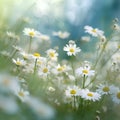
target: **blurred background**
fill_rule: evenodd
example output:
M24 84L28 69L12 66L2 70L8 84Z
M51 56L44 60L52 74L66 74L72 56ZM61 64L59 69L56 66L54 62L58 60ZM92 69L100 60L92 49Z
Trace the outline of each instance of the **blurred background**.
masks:
M51 48L53 48L57 46L59 47L59 53L61 58L67 58L67 54L63 52L63 46L70 40L74 40L77 44L82 50L82 52L91 52L95 50L94 44L98 41L97 40L93 38L89 38L92 40L87 39L86 41L81 39L85 36L90 37L89 35L84 32L84 27L85 25L89 25L95 28L105 31L105 36L109 37L110 33L111 35L112 29L113 19L116 18L120 19L120 0L25 0L0 0L0 9L1 7L0 14L0 51L2 51L6 50L6 46L8 47L7 50L9 53L9 47L5 42L11 43L7 37L7 31L15 33L20 41L20 45L23 41L24 46L26 46L26 43L24 41L26 38L23 34L23 29L27 27L29 28L33 28L41 33L49 36L51 41ZM63 32L67 31L71 35L67 38L62 38L53 35L53 32L59 32L57 31L61 31ZM9 67L8 64L4 63L4 57L2 61L1 53L0 56L0 66L1 64L0 71L4 69L7 71ZM22 115L27 113L22 113L25 111L30 111L23 105L25 104L21 105L23 107L24 111L20 113L20 120L25 120L28 118L21 118ZM2 120L6 114L0 114L0 120ZM114 119L115 114L111 114L109 118ZM6 104L3 99L0 105ZM30 117L34 116L30 113L27 115L25 115ZM64 116L65 112L62 112L60 116ZM114 113L119 114L117 110L117 108ZM6 106L10 103L8 99L8 103ZM18 114L14 117L17 118ZM13 120L12 118L10 119L9 117L9 120ZM7 108L12 108L11 106ZM5 64L7 65L3 65L3 63ZM104 118L107 120L108 118ZM12 40L11 45L13 41Z
M35 29L41 32L42 33L49 35L52 41L52 46L59 46L61 51L63 45L64 45L71 39L75 40L77 44L81 47L83 51L88 51L92 50L91 45L94 41L87 43L82 42L81 37L85 35L84 30L85 29L83 29L85 25L89 25L100 29L105 31L105 35L109 35L112 22L113 18L120 18L120 0L99 0L101 1L95 0L31 0L27 1L21 0L0 0L0 9L1 7L0 16L0 30L1 28L0 34L4 34L1 32L10 31L14 32L17 34L23 34L21 31L26 27L30 27ZM52 35L53 31L59 31L59 30L64 32L65 31L69 32L70 34L69 38L63 40L59 40L61 39Z

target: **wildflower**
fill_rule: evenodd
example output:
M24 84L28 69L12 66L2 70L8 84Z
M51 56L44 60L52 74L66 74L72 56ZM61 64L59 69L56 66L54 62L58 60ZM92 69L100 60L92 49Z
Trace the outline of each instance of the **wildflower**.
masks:
M98 87L98 89L96 91L102 95L106 95L111 93L110 90L110 86L106 85L104 85L100 84Z
M29 92L24 90L20 88L18 88L15 92L15 93L19 98L22 102L25 102L27 99L29 95Z
M23 66L27 63L23 60L20 60L18 57L17 60L13 59L12 58L13 63L14 63L18 66Z
M86 32L90 34L95 37L102 36L103 36L104 32L96 28L92 28L91 26L86 26L84 27L85 31Z
M8 32L7 30L7 35L10 39L15 38L15 34L12 32Z
M47 35L40 34L39 37L40 39L46 41L50 40L50 37Z
M29 98L29 100L28 98L26 102L35 113L37 115L38 115L39 118L45 120L49 119L53 119L54 115L54 111L55 112L53 108L42 101L36 98L32 97Z
M82 50L78 47L77 47L75 43L73 44L72 45L69 41L69 44L65 44L67 45L62 49L65 51L67 51L67 55L70 56L74 55L75 57L76 55L76 54L80 52Z
M19 110L18 106L16 102L12 97L8 97L7 95L7 97L3 96L0 96L0 110L1 110L8 114L16 114Z
M101 97L99 93L95 92L92 92L87 89L83 89L81 93L81 97L86 100L90 100L95 102L96 101L100 100Z
M35 59L35 60L40 58L41 57L40 53L35 52L35 53L30 56L34 59Z
M38 31L33 30L35 29L28 28L24 28L23 32L25 36L26 35L29 36L33 38L34 37L38 34Z
M76 72L77 75L88 76L92 76L96 73L95 72L94 70L90 70L90 67L86 66L85 67L81 67L77 68L75 72Z
M18 46L13 45L13 47L16 51L21 52L22 50L22 48Z
M0 74L0 90L13 92L14 91L20 86L18 80L18 78L13 77L9 75L2 73L4 74Z
M70 86L72 87L68 87L65 92L65 93L67 97L78 96L80 95L80 88L79 88L76 86Z
M83 42L89 42L90 41L90 37L88 36L82 36L81 39Z
M48 91L53 92L55 91L55 88L52 87L48 87Z
M50 66L43 65L39 68L38 73L40 76L46 76L49 74L50 74Z
M22 56L24 60L26 60L30 59L30 55L23 51L20 52L20 53Z
M65 39L69 37L70 33L66 32L63 32L59 31L57 32L53 32L53 35L56 36L57 36L62 39Z
M57 54L56 50L52 49L50 49L46 51L48 57L52 60L53 60L57 61L58 53Z
M112 101L116 103L116 104L120 104L120 89L119 88L115 88L117 89L114 89L114 91L112 95L111 94L112 100Z

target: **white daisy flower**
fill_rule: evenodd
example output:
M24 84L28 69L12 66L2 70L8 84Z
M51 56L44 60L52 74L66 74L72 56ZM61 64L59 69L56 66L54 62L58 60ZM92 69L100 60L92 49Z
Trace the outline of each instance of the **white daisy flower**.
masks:
M33 29L29 28L24 28L23 32L25 36L26 35L29 36L33 38L33 37L37 36L37 35L39 32Z
M86 32L90 34L95 37L102 36L103 36L104 32L96 28L92 28L91 26L86 26L84 27L85 31Z
M15 93L19 98L22 102L24 102L28 99L29 95L29 92L24 90L20 88L18 88L15 92Z
M80 95L80 88L77 86L70 86L72 87L67 87L67 90L66 88L65 93L67 97L78 96Z
M10 38L15 38L15 33L11 32L8 32L7 30L7 36Z
M46 41L50 40L50 37L48 35L40 34L38 38L40 38L42 40Z
M52 49L50 49L46 51L48 57L52 60L58 61L57 60L58 56L58 52L57 54L56 50Z
M46 75L50 74L50 66L42 65L39 69L38 71L38 75L43 76L48 76Z
M57 32L53 32L54 37L55 36L58 36L59 38L64 39L68 38L70 35L70 33L66 32L59 31Z
M48 86L48 91L50 92L54 92L55 90L55 88L54 88L50 86L49 88Z
M64 72L65 73L70 70L70 67L66 65L62 65L58 64L57 67L55 64L55 68L52 69L53 74L59 74Z
M17 65L18 66L23 66L27 63L25 61L18 58L16 59L18 60L12 59L13 63Z
M113 89L115 90L111 96L112 97L112 101L117 104L120 104L120 89L118 88L115 89L117 90Z
M95 91L102 95L107 95L111 93L110 90L110 86L101 84L97 87L99 88Z
M86 100L90 100L95 102L96 101L100 100L101 96L100 94L96 92L92 92L87 89L83 89L81 92L81 97Z
M32 58L35 60L40 58L41 57L40 53L35 52L35 53L31 55L31 59Z
M75 72L76 72L77 75L88 76L92 76L96 73L95 72L94 70L90 70L90 67L86 66L85 67L81 67L77 68Z
M22 56L24 60L26 60L30 59L30 54L27 53L23 51L20 52L20 53Z
M77 44L69 44L71 43L67 44L66 45L63 49L65 51L66 51L68 56L73 56L71 55L77 56L75 55L81 51L81 49L80 48L75 45Z

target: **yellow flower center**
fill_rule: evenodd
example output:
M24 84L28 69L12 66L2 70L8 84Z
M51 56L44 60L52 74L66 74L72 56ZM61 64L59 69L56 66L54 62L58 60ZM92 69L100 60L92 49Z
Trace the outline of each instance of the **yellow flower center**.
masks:
M90 97L93 97L93 93L88 93L86 94Z
M118 49L120 49L120 43L118 46Z
M34 37L35 33L36 32L30 31L29 34L29 36Z
M117 93L117 98L120 99L120 92Z
M81 71L84 73L82 74L88 74L89 71L85 69Z
M48 71L47 67L46 69L45 67L43 70L43 73L47 73Z
M55 55L55 53L54 52L50 52L49 56L50 54L50 57L54 57Z
M24 97L24 94L21 90L18 94L19 96Z
M40 55L41 54L37 53L32 54L36 57L40 57Z
M104 87L103 90L104 92L108 92L110 90L109 87Z
M16 65L19 65L20 67L21 63L20 61L16 61Z
M56 69L59 71L63 71L63 67L60 67Z
M72 53L76 52L75 51L75 49L74 48L70 48L69 52L70 51Z
M76 95L76 90L72 89L70 92L70 94L74 95L75 93Z
M92 32L96 33L96 29L92 29Z

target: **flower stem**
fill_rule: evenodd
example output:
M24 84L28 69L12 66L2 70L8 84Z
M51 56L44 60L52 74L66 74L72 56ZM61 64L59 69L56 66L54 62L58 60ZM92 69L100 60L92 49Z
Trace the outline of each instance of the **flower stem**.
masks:
M37 63L37 59L35 60L34 69L34 76L36 72Z
M83 90L85 88L85 84L86 78L84 74L83 78L83 82L82 86Z
M31 49L32 37L30 37L28 50L28 53L30 53Z

